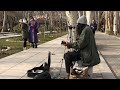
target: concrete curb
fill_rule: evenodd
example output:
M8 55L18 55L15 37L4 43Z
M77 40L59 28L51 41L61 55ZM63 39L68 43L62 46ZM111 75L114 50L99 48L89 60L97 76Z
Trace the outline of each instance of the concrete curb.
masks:
M100 51L98 49L98 51L100 58L101 61L99 65L101 73L103 77L103 79L117 79L115 74L108 63L107 62L103 57Z
M14 37L18 37L22 35L12 35L10 36L4 36L0 37L0 39L9 38Z
M21 34L19 35L13 35L1 36L0 39L9 38L13 37L17 37L22 36ZM36 34L40 34L42 33L38 33Z

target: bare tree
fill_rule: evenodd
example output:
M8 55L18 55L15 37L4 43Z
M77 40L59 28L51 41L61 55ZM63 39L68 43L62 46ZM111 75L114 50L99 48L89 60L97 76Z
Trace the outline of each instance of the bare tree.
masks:
M68 19L67 19L69 23L68 24L74 27L75 25L76 27L78 16L79 18L78 13L78 11L66 11L66 15ZM69 31L69 36L70 34L69 38L70 36L72 41L71 42L77 41L76 40L76 29L73 28L71 33L71 31Z
M107 35L108 27L108 11L105 11L105 32Z
M97 28L100 32L100 11L98 11L97 16L98 16L97 19Z
M92 14L91 16L92 12L90 11L86 11L87 24L90 25L92 17L91 19Z
M110 34L114 34L113 29L113 18L114 20L113 15L113 11L109 11L109 24Z
M108 34L113 34L113 11L106 11L106 26L105 33Z
M83 11L78 11L78 13L79 17L83 15Z
M0 32L4 32L5 25L6 15L6 11L4 11L4 15L3 22L2 31Z
M120 11L117 12L119 13L118 20L119 18L118 24L119 22L118 27L118 32L117 32L119 36L120 34Z
M114 11L114 19L113 30L115 35L119 34L117 33L118 31L119 19L119 11Z

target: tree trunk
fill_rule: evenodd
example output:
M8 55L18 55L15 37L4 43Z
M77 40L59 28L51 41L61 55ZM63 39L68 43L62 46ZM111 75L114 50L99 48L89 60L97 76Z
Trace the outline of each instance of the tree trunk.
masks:
M27 14L28 12L27 17L29 23L30 20L30 12L28 10Z
M75 26L76 28L78 18L78 14L77 11L74 11L70 14L72 14L72 19L73 17L72 22L72 26ZM76 29L73 28L73 42L76 41Z
M108 18L108 25L109 29L108 30L110 31L107 33L111 35L114 34L113 29L113 11L109 11Z
M86 11L87 24L90 25L91 21L92 17L91 19L92 14L91 16L91 11Z
M52 11L50 11L50 23L51 31L53 31L53 22Z
M97 27L98 31L100 31L100 11L98 11L97 15L98 15L97 21L97 25L98 29Z
M95 11L95 19L97 23L98 21L98 12L100 11Z
M90 14L91 21L90 22L94 19L95 21L95 11L91 11L91 16Z
M83 11L83 15L86 16L86 11Z
M111 34L115 33L113 31L113 19L114 21L113 15L113 11L109 11L110 13L110 30Z
M106 11L105 14L106 23L105 27L106 25L105 33L111 35L113 34L113 12L111 11Z
M5 10L4 13L3 24L2 31L0 32L4 32L5 26L6 14Z
M68 30L68 42L72 42L73 38L72 40L72 30L69 29L70 24L71 20L70 22L71 18L70 20L70 15L69 11L66 11L67 23L68 28L67 26Z
M119 11L115 11L114 14L114 21L113 30L115 35L117 35L119 22L118 23L119 19Z
M79 17L83 15L83 11L78 11L78 15Z
M105 33L107 34L109 30L108 29L108 11L105 11Z
M70 12L67 11L66 14L68 18L69 25L72 25L73 27L76 27L77 24L77 20L79 16L78 16L78 11L70 11ZM76 41L76 29L73 28L71 33L71 31L69 31L69 37L71 37L72 38L72 41L71 42L73 42ZM72 33L72 34L71 34ZM71 36L72 35L72 36Z
M119 22L118 27L118 35L120 35L120 18L119 20L120 16L120 11L117 12L119 13L118 20L119 18L118 24Z

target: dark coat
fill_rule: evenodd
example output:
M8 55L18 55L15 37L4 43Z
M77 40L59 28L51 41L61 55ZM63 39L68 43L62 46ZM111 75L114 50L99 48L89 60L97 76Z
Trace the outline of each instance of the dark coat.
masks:
M72 48L78 49L79 50L81 55L81 59L83 62L83 66L92 66L96 65L100 63L100 60L96 45L94 36L90 27L88 26L86 26L82 31L80 35L76 37L79 39L78 40L72 44Z
M28 39L29 35L28 29L28 25L25 23L21 23L19 24L21 31L22 29L22 38L27 39Z
M96 23L92 24L91 22L90 26L93 31L96 31L97 29L97 24Z

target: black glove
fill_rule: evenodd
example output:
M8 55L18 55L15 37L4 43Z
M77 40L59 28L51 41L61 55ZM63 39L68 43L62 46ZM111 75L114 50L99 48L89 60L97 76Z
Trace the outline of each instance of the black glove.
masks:
M62 41L61 44L64 45L67 43L64 41Z
M60 43L65 46L67 46L68 50L69 49L72 47L71 43L63 41Z

